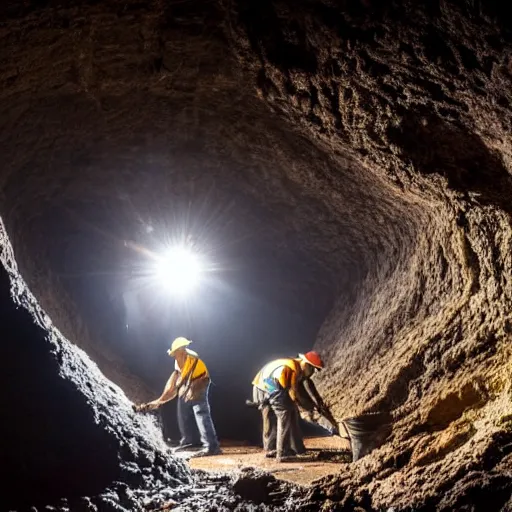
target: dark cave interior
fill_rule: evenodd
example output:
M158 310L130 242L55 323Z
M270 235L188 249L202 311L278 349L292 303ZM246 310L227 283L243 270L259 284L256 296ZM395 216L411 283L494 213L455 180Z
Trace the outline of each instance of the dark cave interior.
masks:
M67 498L77 510L143 510L134 490L187 485L196 478L184 464L166 455L163 439L151 416L134 415L129 404L158 396L173 366L165 352L175 335L189 336L213 373L212 411L221 438L256 441L259 432L255 413L244 406L254 373L269 359L316 348L328 363L317 384L338 417L382 411L393 413L393 432L381 448L300 493L300 499L274 504L289 510L335 510L358 506L367 512L393 506L398 510L480 510L492 494L498 511L512 505L512 398L511 307L512 103L512 33L502 3L449 0L442 2L331 0L149 0L9 0L0 7L0 151L0 259L1 325L5 354L2 365L2 410L9 411L1 453L10 468L5 495L8 509L42 506ZM138 276L148 261L132 243L158 252L164 243L185 237L216 267L188 302L174 301ZM164 437L177 437L174 404L163 407ZM13 489L22 480L31 491L22 496Z

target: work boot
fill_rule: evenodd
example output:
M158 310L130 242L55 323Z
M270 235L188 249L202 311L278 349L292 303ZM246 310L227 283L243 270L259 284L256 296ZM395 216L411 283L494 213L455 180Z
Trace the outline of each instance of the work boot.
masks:
M297 460L297 453L293 450L286 450L281 453L283 454L278 454L276 453L275 457L277 463Z
M213 456L219 455L223 453L220 447L210 449L208 448L204 448L194 453L189 457L191 458L195 458Z
M285 455L277 456L276 454L276 463L291 462L298 460L295 454L283 454Z
M186 451L195 450L201 447L201 445L193 443L187 443L185 444L181 444L176 448L172 451L177 452L181 452Z
M277 457L277 452L276 450L272 450L265 453L265 457L268 458L281 458L279 459L288 458L293 458L297 455L295 451L289 450L284 451L280 457Z

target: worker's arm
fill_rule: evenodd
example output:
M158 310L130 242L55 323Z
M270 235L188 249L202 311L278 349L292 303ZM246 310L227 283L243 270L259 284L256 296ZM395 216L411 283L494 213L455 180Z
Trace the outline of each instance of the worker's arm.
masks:
M305 410L309 412L313 412L317 408L315 402L310 395L306 389L303 381L302 381L296 383L296 401L299 406ZM309 378L307 381L309 382Z
M145 404L141 404L139 407L140 410L152 410L157 408L169 401L175 398L176 394L177 394L176 385L179 376L179 372L175 370L171 375L167 382L165 387L160 397L153 401Z
M297 373L289 368L285 368L282 375L285 389L288 389L289 396L299 406L308 411L313 411L315 408L315 404L306 391L303 383L298 377Z
M312 379L308 379L306 380L307 384L307 390L312 399L314 407L319 411L325 407L325 404Z
M314 383L311 379L307 379L307 385L309 393L313 398L315 404L314 406L321 416L330 423L333 429L333 433L338 433L338 424L332 413L329 408L325 403L322 398L319 392L318 392Z

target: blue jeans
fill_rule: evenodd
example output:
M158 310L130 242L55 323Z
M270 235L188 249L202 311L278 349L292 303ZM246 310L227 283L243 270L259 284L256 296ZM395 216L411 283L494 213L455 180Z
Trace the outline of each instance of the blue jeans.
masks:
M209 384L204 393L197 400L185 402L182 398L178 398L178 406L177 408L178 422L181 438L180 444L194 444L194 435L193 416L195 420L203 448L209 451L218 450L219 444L211 416L208 397L210 385Z

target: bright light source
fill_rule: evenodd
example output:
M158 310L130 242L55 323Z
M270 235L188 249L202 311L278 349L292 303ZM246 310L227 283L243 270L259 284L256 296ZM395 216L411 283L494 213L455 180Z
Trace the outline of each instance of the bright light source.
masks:
M170 249L167 253L156 262L156 277L160 282L163 287L174 295L184 296L190 293L199 283L202 271L202 267L201 262L198 256L186 248L178 246Z

